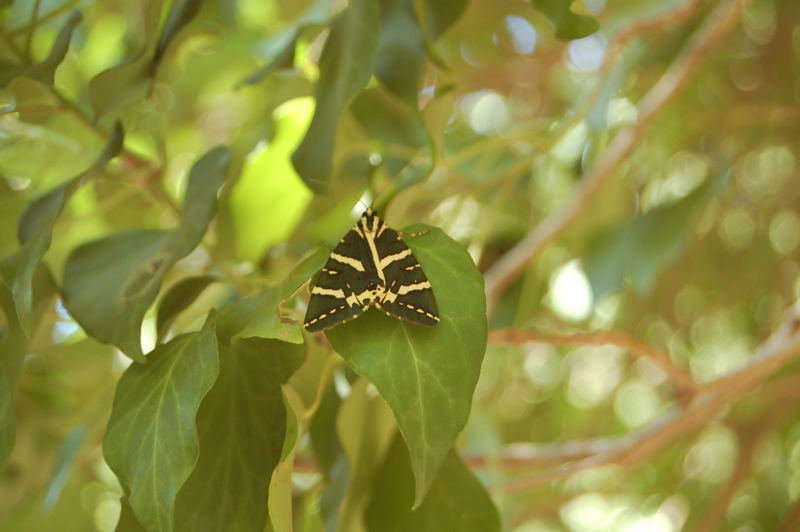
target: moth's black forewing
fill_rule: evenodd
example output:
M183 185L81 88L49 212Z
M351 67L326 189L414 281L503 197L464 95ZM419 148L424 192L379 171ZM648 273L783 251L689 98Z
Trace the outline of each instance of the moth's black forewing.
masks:
M357 317L373 304L388 315L423 325L432 326L439 322L438 312L432 288L414 255L396 231L388 227L371 209L367 209L357 223L342 239L332 252L311 290L311 296L304 321L305 328L312 332L323 330Z

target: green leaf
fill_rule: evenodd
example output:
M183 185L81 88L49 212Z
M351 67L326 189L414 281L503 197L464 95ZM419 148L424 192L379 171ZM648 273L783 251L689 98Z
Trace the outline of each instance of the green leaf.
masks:
M361 318L326 331L328 338L333 347L357 373L373 382L393 410L410 451L416 483L416 504L420 503L431 484L442 461L452 446L454 440L466 423L487 340L487 324L483 278L464 248L437 228L432 228L427 234L406 240L433 286L442 321L434 327L429 328L394 319L374 310L368 311ZM405 231L421 230L413 226Z
M196 299L210 284L219 280L219 276L215 275L202 275L183 279L169 288L160 303L157 314L157 337L160 341L165 335L179 313L180 313L193 303Z
M140 53L128 62L113 67L101 72L89 82L88 92L95 115L99 117L141 100L150 87L150 76L155 70L153 59L157 44L155 36L158 30L162 7L162 0L148 0L137 5L143 5L144 37L145 46Z
M64 304L71 314L86 332L102 342L114 344L130 357L141 361L142 355L140 340L141 324L145 313L156 297L165 273L173 264L193 250L197 246L213 216L216 205L216 192L224 181L230 159L230 150L219 147L207 152L191 169L179 227L173 230L134 230L115 234L79 247L70 255L65 266L63 286Z
M416 3L417 10L421 12L420 18L425 21L425 26L430 36L431 40L436 40L454 23L458 20L466 8L467 4L467 0L417 0Z
M425 38L414 14L412 0L380 0L381 27L377 65L375 69L375 75L390 91L407 104L416 109L422 66L425 59Z
M121 508L119 520L115 529L115 532L147 532L145 528L138 522L127 498L124 497L120 499L121 504Z
M69 432L65 438L60 448L56 459L53 473L47 489L43 505L46 510L51 511L55 506L73 467L76 458L79 450L85 439L87 432L87 428L85 424L80 424Z
M577 14L571 10L571 6L572 2L567 0L532 0L533 6L549 19L556 29L555 35L557 39L568 40L572 40L582 38L594 33L600 28L597 20L592 17Z
M216 383L202 403L197 421L200 440L200 456L194 470L178 495L175 518L176 530L196 531L263 530L267 521L267 501L270 476L280 459L286 432L286 413L280 386L302 364L304 347L274 340L248 339L236 341L221 353L220 373Z
M15 436L14 394L11 384L2 365L0 365L0 471L2 471L4 465L13 447Z
M314 116L302 142L292 155L292 161L297 171L309 188L317 192L326 192L332 173L333 164L334 136L339 116L350 101L368 82L373 72L377 55L380 25L379 4L373 0L352 0L347 8L334 18L319 64L320 76L316 90L316 107Z
M132 364L123 375L117 386L111 415L103 444L105 460L129 491L128 499L138 519L148 530L169 531L173 529L173 510L177 493L192 471L199 453L199 444L195 421L201 401L216 380L219 366L215 327L215 317L212 313L201 331L182 335L155 349L148 357L146 364Z
M342 499L337 526L328 530L347 530L353 532L364 530L363 517L371 495L375 473L380 467L397 432L392 413L384 401L380 398L368 392L368 382L363 378L353 384L349 395L341 406L336 425L336 433L339 435L344 452L344 457L337 466L347 466L347 477L343 479L331 478L332 482L338 481L338 485L332 483L330 495L333 503L335 494ZM337 489L342 491L337 494Z
M81 21L83 17L79 11L74 11L59 32L53 44L50 52L47 58L37 65L27 73L29 76L51 86L53 85L55 72L67 54L72 36L76 27Z
M117 122L106 147L92 166L86 171L34 200L23 213L18 224L18 237L21 247L15 254L0 260L0 277L13 294L17 315L26 334L30 336L33 326L33 294L32 290L33 276L43 256L50 246L54 224L67 202L80 187L91 177L101 170L104 165L121 151L123 143L123 127Z
M199 11L202 6L203 0L174 0L171 6L157 43L156 48L151 61L151 68L154 72L163 56L170 42L184 26L190 22Z
M596 235L590 244L586 262L587 275L595 300L618 290L624 278L629 278L636 292L645 293L651 289L662 269L677 258L684 249L693 212L717 193L728 182L730 170L726 169L685 197L668 205L655 208L643 215L623 222Z
M15 436L14 398L16 386L30 341L26 335L18 319L12 293L5 285L0 284L0 307L5 316L5 328L0 330L0 469L1 471L13 447ZM39 316L47 309L52 309L52 304L57 288L49 270L44 267L38 267L33 278L33 301L34 315Z
M376 148L382 155L381 164L388 176L398 177L397 189L404 188L421 181L429 175L434 165L431 157L419 157L419 152L427 147L428 155L433 152L429 137L422 123L415 103L411 106L402 104L379 87L372 87L361 92L351 105L350 109L365 131L370 140L380 142L381 146Z
M396 438L385 461L377 473L372 489L373 496L365 515L367 530L379 532L392 532L448 530L463 532L490 532L502 530L499 513L479 481L465 465L453 450L447 455L425 501L415 510L410 510L413 499L413 482L408 453L400 438Z
M293 528L292 509L293 485L293 474L295 455L300 442L300 428L304 410L302 400L297 393L291 387L284 385L282 389L284 402L287 414L287 428L281 457L272 474L268 492L268 504L270 523L274 532L292 532Z

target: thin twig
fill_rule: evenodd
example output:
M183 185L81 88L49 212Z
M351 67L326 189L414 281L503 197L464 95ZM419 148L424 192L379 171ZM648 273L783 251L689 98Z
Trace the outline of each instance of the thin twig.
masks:
M687 45L660 79L643 98L638 108L638 119L636 123L620 131L597 161L586 173L576 191L559 211L550 216L533 229L485 273L488 309L491 316L500 294L524 271L530 261L538 255L548 244L562 233L585 210L593 196L616 172L619 166L638 144L656 117L666 109L667 105L689 81L703 60L707 58L712 49L732 30L748 0L726 0L718 5L692 37Z
M624 334L616 331L597 331L567 335L554 335L510 329L500 329L489 332L489 343L503 343L520 344L528 342L539 342L557 345L614 345L624 349L634 356L646 358L661 369L668 377L680 398L688 399L695 394L695 383L690 374L678 366L670 359L669 355Z

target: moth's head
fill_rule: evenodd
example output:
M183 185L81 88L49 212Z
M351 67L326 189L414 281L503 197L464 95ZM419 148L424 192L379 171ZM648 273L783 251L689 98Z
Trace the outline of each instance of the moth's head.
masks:
M381 225L381 221L376 212L370 208L364 211L359 222L362 230L365 234L372 234L376 233L379 229Z

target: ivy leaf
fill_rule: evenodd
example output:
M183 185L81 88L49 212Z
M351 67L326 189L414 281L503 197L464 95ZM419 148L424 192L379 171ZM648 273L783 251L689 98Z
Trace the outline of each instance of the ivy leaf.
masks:
M11 384L2 365L0 365L0 471L1 471L13 447L15 436L14 396Z
M110 137L106 147L92 166L86 171L34 200L26 209L19 220L18 229L18 237L21 247L16 253L0 261L0 277L13 294L16 311L22 327L27 336L31 334L33 325L33 276L43 256L50 246L54 224L68 201L77 190L91 177L100 171L107 162L113 158L123 149L123 132L121 124L117 123Z
M90 81L88 90L93 110L98 117L136 102L143 98L151 86L155 74L169 44L179 31L184 26L198 13L202 5L202 0L177 0L172 3L158 38L156 38L162 11L162 0L148 0L145 4L143 16L144 26L145 46L137 56L128 62L108 69L100 73Z
M685 197L673 203L653 209L641 216L622 222L616 226L601 232L592 239L587 257L587 275L595 300L617 290L625 277L629 278L636 292L644 293L650 290L664 266L678 258L685 245L693 212L719 192L728 182L730 169L726 168L709 181Z
M381 14L378 58L375 71L375 75L392 93L412 107L416 109L422 65L425 59L425 38L414 14L412 0L380 0Z
M334 142L334 136L339 116L350 101L368 82L373 72L377 55L380 24L379 3L372 0L352 0L346 9L334 18L319 64L320 76L316 90L316 109L310 125L300 145L292 155L292 161L297 171L309 188L317 192L325 192L332 174Z
M408 239L408 243L432 284L442 320L438 325L429 328L394 319L372 309L358 319L326 331L328 338L333 347L356 372L374 383L393 411L409 449L416 482L415 504L419 505L431 484L442 461L452 447L454 440L466 423L487 340L487 324L483 278L465 249L438 228L432 228L429 232L419 237ZM416 231L422 227L412 227L405 231Z
M413 530L457 530L461 532L490 532L502 530L499 514L487 493L479 481L465 465L453 450L447 455L425 501L415 510L410 510L413 499L413 482L408 453L400 439L396 437L387 457L377 474L371 491L373 495L365 514L366 530L380 532L403 532Z
M117 386L110 419L103 444L105 459L129 491L128 499L138 519L149 531L170 531L173 527L173 510L178 490L190 475L198 456L199 446L195 420L202 399L211 388L217 377L219 363L215 329L215 315L211 314L201 331L182 335L155 349L148 357L147 364L132 364L123 375Z
M338 527L328 530L364 531L363 516L369 502L376 471L380 468L397 432L397 428L390 410L382 399L368 392L368 382L364 379L359 379L353 386L347 400L342 404L336 425L336 432L340 437L345 456L344 461L345 465L349 465L347 483L342 482L341 509L338 519Z
M68 51L71 39L75 29L82 19L82 14L78 11L74 11L60 30L53 44L50 52L47 58L33 68L28 74L31 77L48 85L53 86L55 71L65 57Z
M439 38L450 26L458 20L466 8L467 4L467 0L417 0L416 5L421 14L420 18L425 21L426 28L432 41Z
M140 342L141 324L145 313L156 297L165 273L173 264L193 250L199 243L205 229L212 219L216 205L216 192L224 181L230 159L230 151L222 146L207 152L191 169L179 227L173 230L134 230L115 234L79 247L70 255L65 266L63 286L64 303L69 312L85 330L99 341L116 345L127 355L139 361L143 359Z
M177 316L180 313L192 304L196 299L210 284L220 279L217 275L203 275L190 277L183 279L171 286L162 299L159 305L156 323L157 336L159 343L165 335Z
M533 6L549 19L556 29L555 35L557 39L568 40L572 40L582 38L590 35L596 32L600 28L597 20L592 17L577 14L571 10L572 1L558 0L532 0Z
M286 412L280 388L303 361L303 346L272 340L253 338L235 341L230 347L222 348L219 378L201 405L197 420L200 442L200 455L194 471L178 494L175 517L176 529L190 531L263 530L267 522L267 501L270 476L280 459L286 432Z
M293 526L292 513L293 475L295 455L300 442L300 430L304 409L302 400L295 390L285 384L282 389L285 408L287 413L286 434L280 460L272 474L269 487L268 507L271 527L276 532L292 532Z
M0 330L0 469L1 471L13 447L15 436L14 398L16 386L25 356L28 351L29 339L24 332L17 316L12 294L5 285L0 284L0 307L5 316L5 328ZM47 268L41 267L36 270L33 280L33 300L34 314L39 317L45 308L50 308L57 288L50 272Z

